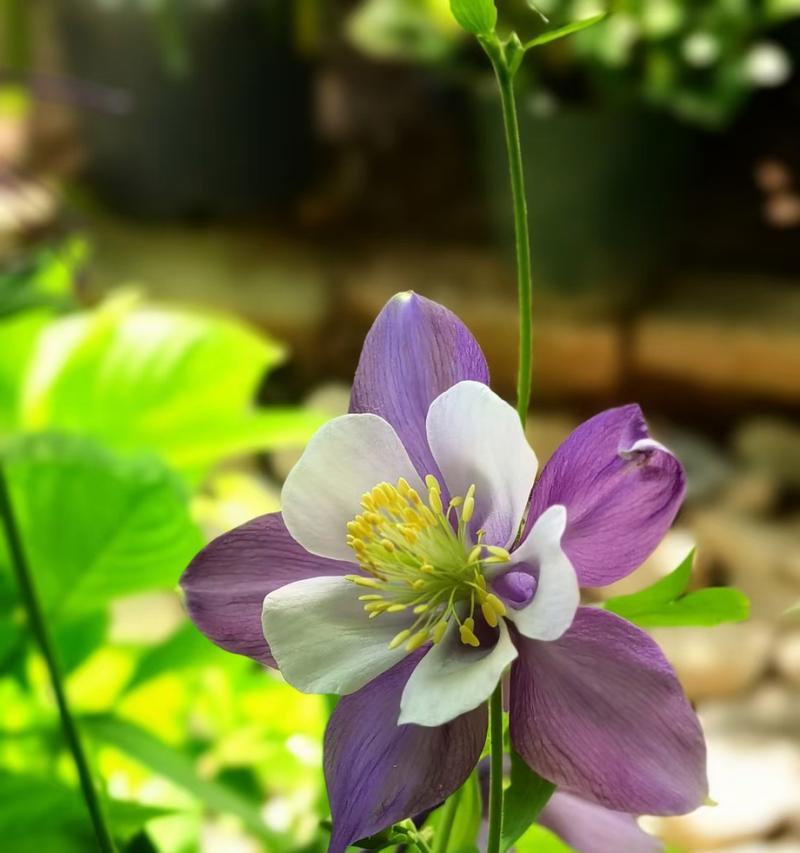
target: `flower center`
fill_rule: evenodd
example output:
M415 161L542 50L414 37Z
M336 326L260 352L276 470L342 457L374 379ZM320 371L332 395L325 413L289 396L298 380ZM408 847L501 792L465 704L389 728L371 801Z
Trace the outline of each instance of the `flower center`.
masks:
M403 644L409 652L429 642L440 643L451 621L458 623L460 639L465 644L477 647L481 643L475 632L474 608L479 607L487 623L494 628L506 611L502 601L487 588L484 572L485 565L509 562L510 557L506 549L482 544L483 531L479 531L474 543L467 527L474 513L474 485L461 497L454 497L446 508L442 504L440 484L432 474L425 478L427 489L427 504L403 477L394 486L386 482L377 485L361 499L362 512L347 524L347 541L366 575L347 575L346 579L370 591L359 597L371 619L386 613L409 612L414 618L410 627L396 634L389 647L396 648Z

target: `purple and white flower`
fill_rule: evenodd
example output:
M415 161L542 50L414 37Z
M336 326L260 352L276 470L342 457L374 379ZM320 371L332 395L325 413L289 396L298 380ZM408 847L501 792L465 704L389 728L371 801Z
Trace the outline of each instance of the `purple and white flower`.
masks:
M512 744L530 767L562 788L609 808L635 814L679 814L700 805L706 797L705 748L700 726L669 664L648 634L609 612L580 605L579 586L604 586L629 574L651 553L675 517L684 493L684 473L674 455L650 437L638 406L610 409L582 424L559 448L536 481L537 461L515 411L488 387L488 370L481 350L465 326L444 307L407 292L388 302L366 339L353 387L351 413L322 426L285 482L281 514L265 515L215 540L195 558L182 579L189 613L200 629L222 647L279 668L287 681L302 691L342 695L325 736L325 767L334 825L330 850L339 853L350 843L440 803L463 783L479 759L486 737L486 700L510 670L507 693Z

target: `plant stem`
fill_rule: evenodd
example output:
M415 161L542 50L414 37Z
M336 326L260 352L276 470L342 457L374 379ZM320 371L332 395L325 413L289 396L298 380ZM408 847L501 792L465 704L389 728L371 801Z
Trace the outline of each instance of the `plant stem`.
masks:
M517 385L517 408L521 422L525 424L531 396L532 365L532 279L530 237L522 152L514 88L514 70L510 69L502 51L487 51L493 64L500 91L508 158L514 217L518 294L519 330L519 351Z
M77 724L70 710L63 684L63 677L53 642L39 600L31 572L25 554L14 512L5 472L0 464L0 518L7 538L10 557L30 626L46 663L59 712L64 735L75 762L84 798L89 812L101 853L115 853L115 847L105 818L99 793L92 777L87 756L83 746Z
M446 853L449 839L455 819L459 803L459 792L457 791L451 795L442 808L441 822L435 836L433 849L433 853Z
M421 853L432 853L431 849L427 843L423 839L418 836L413 842L420 852Z
M503 702L502 698L503 690L501 681L490 698L489 705L490 780L489 813L489 831L487 845L487 853L499 853L502 830L503 808L503 762L504 754L503 731Z

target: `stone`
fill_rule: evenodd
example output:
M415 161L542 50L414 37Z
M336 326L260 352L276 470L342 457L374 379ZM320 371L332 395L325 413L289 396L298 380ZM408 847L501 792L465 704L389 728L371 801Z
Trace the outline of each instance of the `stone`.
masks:
M744 277L737 281L727 275L718 282L705 275L702 280L688 279L675 285L672 293L657 307L641 315L634 323L630 353L633 373L637 382L667 381L684 388L740 398L746 395L762 399L793 403L800 401L800 309L800 295L792 283L775 279L753 280Z
M775 661L776 667L781 676L791 683L800 686L800 629L795 629L788 633L779 640L775 654ZM797 709L800 717L800 698Z
M754 617L774 619L800 598L800 549L796 546L800 535L800 519L764 520L723 507L696 511L692 517L692 527L697 538L698 550L705 561L722 572L725 580L743 591L751 599L751 612Z
M800 814L800 746L791 739L738 735L732 736L710 736L708 740L710 796L718 805L702 807L689 815L673 818L648 819L648 828L655 829L667 842L687 850L717 849L746 842L759 843L759 839L784 829Z
M515 391L517 363L517 305L513 273L500 257L486 250L443 247L433 249L416 246L379 247L344 270L341 309L352 314L357 324L365 330L388 299L397 292L412 288L422 295L444 304L458 315L472 330L487 355L494 389L511 400ZM533 346L534 394L537 401L582 396L596 399L615 395L621 379L623 354L621 326L606 312L573 310L568 303L544 302L535 306L536 317Z
M748 419L737 429L733 441L734 448L738 456L750 469L762 473L781 485L795 488L800 487L800 426L787 420L766 417Z
M742 693L751 687L767 669L775 634L775 628L767 621L752 621L743 623L719 625L712 628L700 627L661 628L651 631L654 637L675 669L689 697L694 700L713 697L732 696Z
M700 708L700 717L706 733L734 736L761 735L788 738L800 743L800 690L796 687L788 686L773 677L759 685L747 696L739 697L733 702L728 699L716 699L704 701Z

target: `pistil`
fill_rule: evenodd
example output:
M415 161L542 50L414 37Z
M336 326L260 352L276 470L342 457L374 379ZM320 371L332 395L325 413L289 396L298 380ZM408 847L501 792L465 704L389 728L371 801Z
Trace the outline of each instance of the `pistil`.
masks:
M347 575L347 579L366 590L360 597L370 620L386 613L409 613L413 618L409 627L398 633L390 643L390 649L402 646L410 652L428 642L440 643L451 621L457 623L461 642L476 648L481 643L475 633L474 613L477 605L488 625L495 628L506 611L502 601L487 589L483 566L507 562L511 558L505 549L483 544L483 532L479 531L475 543L468 529L475 509L475 487L471 485L464 497L456 496L444 507L439 481L432 474L425 477L427 502L402 477L396 484L380 483L361 497L362 512L347 524L347 543L353 550L364 575Z

